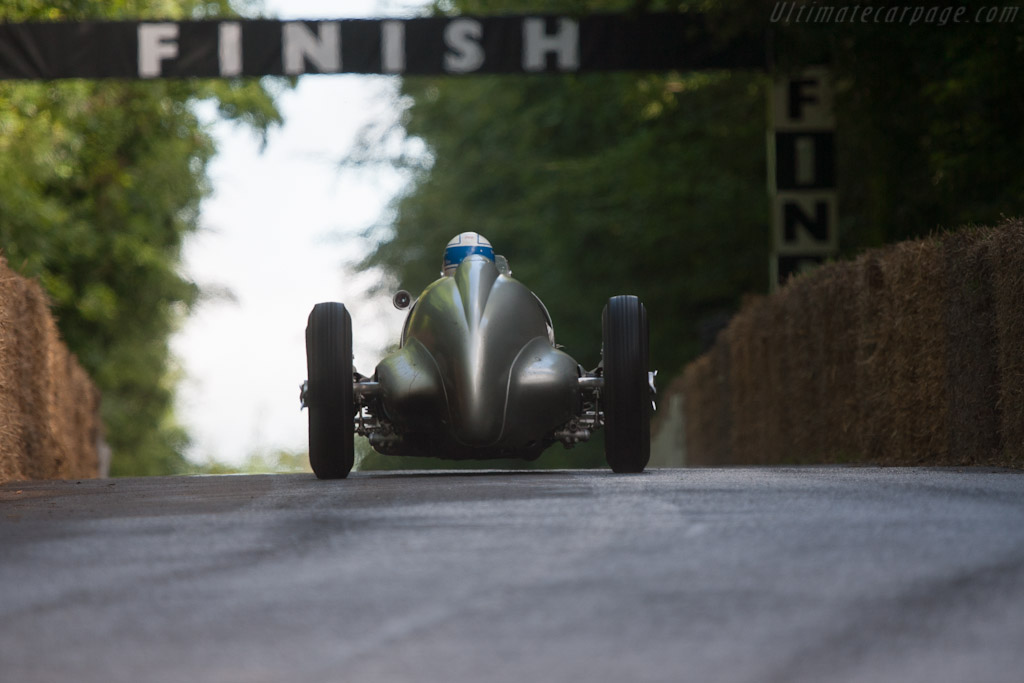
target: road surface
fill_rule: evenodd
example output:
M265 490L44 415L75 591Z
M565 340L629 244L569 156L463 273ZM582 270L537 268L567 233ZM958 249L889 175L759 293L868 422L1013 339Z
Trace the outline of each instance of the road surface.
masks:
M1024 473L1008 471L842 468L661 470L621 477L604 471L353 474L347 481L321 482L304 475L132 479L18 483L0 486L0 680L13 683L273 682L588 681L631 682L1024 681Z

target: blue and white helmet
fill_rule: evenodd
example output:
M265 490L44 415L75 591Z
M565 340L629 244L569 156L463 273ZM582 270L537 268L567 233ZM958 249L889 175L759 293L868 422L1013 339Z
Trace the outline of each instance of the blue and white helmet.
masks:
M451 239L446 246L443 259L442 273L445 277L453 275L461 262L468 256L472 254L479 254L485 256L493 262L495 258L493 249L489 241L481 235L475 232L464 232Z

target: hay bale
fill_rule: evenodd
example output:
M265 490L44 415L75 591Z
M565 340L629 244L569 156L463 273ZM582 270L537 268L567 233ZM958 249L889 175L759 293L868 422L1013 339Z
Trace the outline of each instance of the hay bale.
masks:
M769 464L847 460L854 423L848 409L855 384L855 311L852 293L856 287L852 266L844 263L795 278L771 298L759 297L748 300L723 335L730 347L730 381L733 434L731 462L739 464Z
M1024 468L1024 301L1021 296L1024 291L1024 221L1017 219L1002 223L992 234L993 282L999 390L997 404L1000 414L1000 428L1003 451L1001 465Z
M72 453L77 453L75 477L85 477L106 476L106 469L100 458L99 448L104 441L102 421L100 417L100 393L92 380L73 355L69 355L68 366L70 370L68 400L72 405L69 412L73 413L73 426L68 432L72 437L69 447Z
M756 309L743 312L738 318L752 328L737 325L732 343L744 349L746 342L739 337L754 335L761 350L745 369L748 379L737 378L736 383L760 397L740 399L745 407L742 424L758 424L756 431L743 437L742 462L767 464L848 461L853 447L851 441L855 421L849 410L855 386L856 314L854 293L857 287L855 269L849 264L833 264L790 280L786 286ZM741 421L737 417L737 428L742 430Z
M14 301L13 289L15 276L6 267L5 261L0 257L0 482L24 478L19 457L22 442L20 412L15 393L18 385L18 378L16 373L17 361L15 354L16 345L11 342L16 330L13 311Z
M765 311L764 322L767 331L766 346L768 362L765 380L764 432L769 441L761 446L762 454L752 461L756 464L776 464L790 460L795 452L795 413L798 409L793 403L794 385L802 383L793 354L793 345L798 342L800 332L790 319L795 290L792 282L786 294L769 301L769 308Z
M18 384L15 393L19 404L23 431L23 472L30 479L57 478L66 455L58 447L51 429L53 415L51 358L52 346L57 343L56 334L49 311L49 303L41 288L32 281L20 279L15 289L16 303L15 323L17 330L14 339L16 346Z
M733 423L730 408L728 360L728 346L721 338L712 350L687 366L683 376L684 403L683 407L685 416L687 464L697 466L712 466L730 463L731 453L731 436Z
M963 465L995 464L999 461L1001 450L1001 417L998 405L999 377L994 283L993 242L994 232L990 229L965 230L947 235L941 240L947 281L947 303L945 320L949 401L949 459L951 463Z
M20 476L24 478L37 478L36 462L39 449L38 426L31 417L42 411L43 399L39 396L38 385L35 379L40 371L32 362L35 355L30 351L41 343L36 329L27 327L30 306L28 282L19 277L12 277L6 284L8 303L8 334L3 341L10 365L9 374L10 419L14 428L12 448L19 465Z
M88 400L88 393L83 394L80 387L76 385L73 374L74 358L64 345L57 340L49 349L50 391L50 405L48 430L55 453L59 454L54 464L57 478L71 478L95 475L97 468L94 449L88 448L83 450L79 433L86 428L76 417L80 404Z
M856 293L859 275L856 265L849 263L837 263L821 269L816 273L813 296L808 299L809 325L818 344L814 357L817 362L816 385L812 388L814 399L813 428L816 432L813 448L806 454L814 462L840 462L861 461L863 455L858 448L860 436L857 420L857 331L859 323Z
M795 278L779 293L774 302L774 327L781 332L776 337L779 343L773 364L779 371L779 376L772 378L773 389L771 389L774 420L778 425L780 436L774 444L771 463L787 463L813 461L815 454L821 452L821 392L819 378L823 362L824 337L821 330L815 327L812 312L819 272Z
M854 304L859 325L852 331L856 335L855 350L855 384L853 413L856 432L854 443L863 460L867 462L878 462L885 451L888 438L893 429L890 423L892 417L888 412L881 378L884 373L883 358L887 350L887 331L884 327L881 302L887 299L885 294L887 286L879 252L871 250L854 261L854 274L857 283Z
M11 272L0 257L0 482L19 479L42 479L99 476L98 446L101 428L98 411L98 391L61 341L51 313L48 299L40 286Z
M723 333L723 338L728 338L730 378L730 409L732 416L731 456L734 462L749 463L765 457L764 448L776 436L773 432L775 424L771 416L772 404L767 386L769 382L768 372L771 366L769 336L771 331L768 322L771 307L763 296L748 300Z
M709 392L712 360L708 354L704 354L688 364L685 368L682 377L684 404L683 402L686 448L689 465L705 466L714 460L711 451L715 448L710 437L710 422L708 402L706 398Z
M1013 219L994 229L971 229L939 239L915 240L868 252L851 263L833 264L796 278L771 297L751 299L720 336L716 347L685 369L688 439L693 464L772 464L790 462L871 462L889 465L961 465L984 464L1024 467L1024 262L1024 221Z
M713 371L712 414L714 418L713 429L713 435L717 448L717 461L723 464L731 462L733 457L732 450L732 434L735 422L732 412L731 401L732 392L730 382L730 347L727 338L721 338L714 348L710 353L713 363Z
M945 300L944 264L941 244L935 240L920 240L895 245L866 255L860 262L863 283L858 301L858 312L861 321L857 355L858 371L858 396L861 403L858 420L863 433L861 448L867 460L893 465L948 464L948 393L946 373L946 344L944 332Z

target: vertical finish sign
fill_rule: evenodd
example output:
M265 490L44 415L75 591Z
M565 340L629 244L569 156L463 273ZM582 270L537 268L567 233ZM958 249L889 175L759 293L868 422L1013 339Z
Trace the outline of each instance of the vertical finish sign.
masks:
M821 263L838 251L838 216L835 167L835 123L830 79L826 68L815 67L777 81L773 89L772 102L773 132L769 141L769 190L772 196L773 249L771 266L773 289L791 275Z

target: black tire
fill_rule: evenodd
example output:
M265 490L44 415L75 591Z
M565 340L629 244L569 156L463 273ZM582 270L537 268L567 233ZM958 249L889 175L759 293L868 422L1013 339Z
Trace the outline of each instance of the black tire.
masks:
M308 388L306 401L309 415L309 456L312 469L318 479L337 479L347 477L354 463L354 401L351 317L342 303L318 303L309 315L306 330Z
M650 423L652 408L648 377L649 355L649 331L646 309L637 297L629 295L613 296L603 311L602 324L604 390L602 396L605 426L605 446L606 460L613 471L619 473L638 473L644 470L650 458Z

